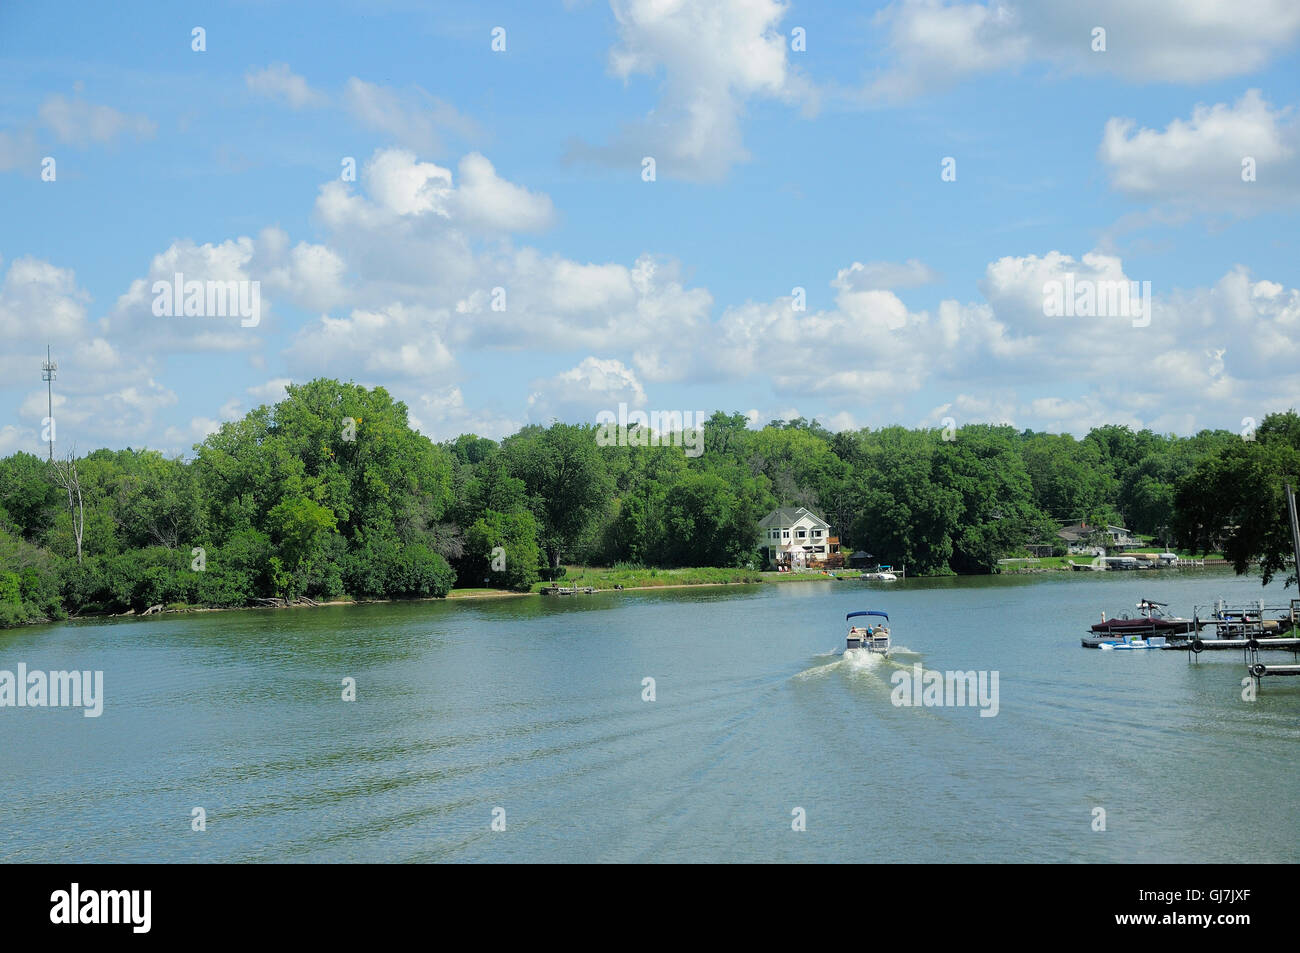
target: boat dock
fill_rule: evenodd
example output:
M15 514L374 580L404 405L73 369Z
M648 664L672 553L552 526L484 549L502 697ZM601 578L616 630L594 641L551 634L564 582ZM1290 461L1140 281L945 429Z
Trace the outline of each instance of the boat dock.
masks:
M540 589L540 594L548 596L569 596L579 594L593 594L597 591L595 587L588 586L584 587L565 587L554 585Z

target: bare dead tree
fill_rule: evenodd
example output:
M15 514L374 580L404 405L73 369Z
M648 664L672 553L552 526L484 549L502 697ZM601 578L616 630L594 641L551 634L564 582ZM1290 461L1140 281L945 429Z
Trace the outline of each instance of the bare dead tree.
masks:
M75 447L64 459L51 461L55 482L66 491L73 532L75 539L78 565L82 562L83 555L84 515L84 505L75 456Z

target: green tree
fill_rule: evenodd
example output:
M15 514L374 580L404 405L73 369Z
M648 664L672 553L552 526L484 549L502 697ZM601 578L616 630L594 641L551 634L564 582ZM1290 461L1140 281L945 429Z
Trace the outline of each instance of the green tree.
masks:
M1266 416L1253 441L1237 440L1198 462L1188 475L1179 481L1175 495L1175 534L1180 544L1198 552L1211 552L1219 546L1238 574L1246 572L1251 562L1258 559L1263 584L1267 585L1276 574L1289 571L1287 586L1296 581L1289 517L1284 491L1285 483L1300 484L1300 423L1294 411Z
M488 579L488 584L527 592L539 578L541 554L537 541L537 523L530 512L504 513L487 510L466 531L466 549L473 568L467 577L473 581Z
M548 429L531 425L505 441L503 446L510 472L524 482L530 498L530 508L540 524L540 539L552 570L558 568L563 557L574 552L609 506L611 482L596 443L594 427L555 423Z

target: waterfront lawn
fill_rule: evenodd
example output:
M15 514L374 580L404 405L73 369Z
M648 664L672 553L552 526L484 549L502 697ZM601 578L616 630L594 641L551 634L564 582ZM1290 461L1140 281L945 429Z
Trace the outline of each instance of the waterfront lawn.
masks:
M627 589L701 585L722 585L798 581L826 581L829 577L820 572L788 573L732 568L700 567L661 569L645 567L590 567L568 566L566 575L554 583L540 582L534 586L534 591L553 585L583 588L612 589L619 585ZM834 570L836 576L858 576L858 570Z

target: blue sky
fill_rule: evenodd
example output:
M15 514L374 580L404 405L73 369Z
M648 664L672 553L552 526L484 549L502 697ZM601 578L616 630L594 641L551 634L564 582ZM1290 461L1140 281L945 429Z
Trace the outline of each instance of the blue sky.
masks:
M1063 4L995 3L783 4L769 0L616 0L612 3L260 3L0 5L0 299L0 453L40 449L45 400L39 365L48 341L61 365L55 414L61 447L146 446L183 453L219 424L281 394L284 382L326 375L387 386L435 440L470 431L498 438L529 422L593 421L601 409L739 410L755 420L814 415L833 429L988 421L1079 433L1104 421L1178 432L1227 427L1300 403L1300 118L1300 8L1281 0ZM258 282L263 319L253 328L232 317L154 315L152 282L180 270L188 280ZM1044 285L1068 275L1081 282L1150 282L1150 317L1045 314ZM344 157L356 159L357 181L340 178ZM944 157L955 159L955 181L940 177ZM493 288L505 289L505 310L492 310Z

